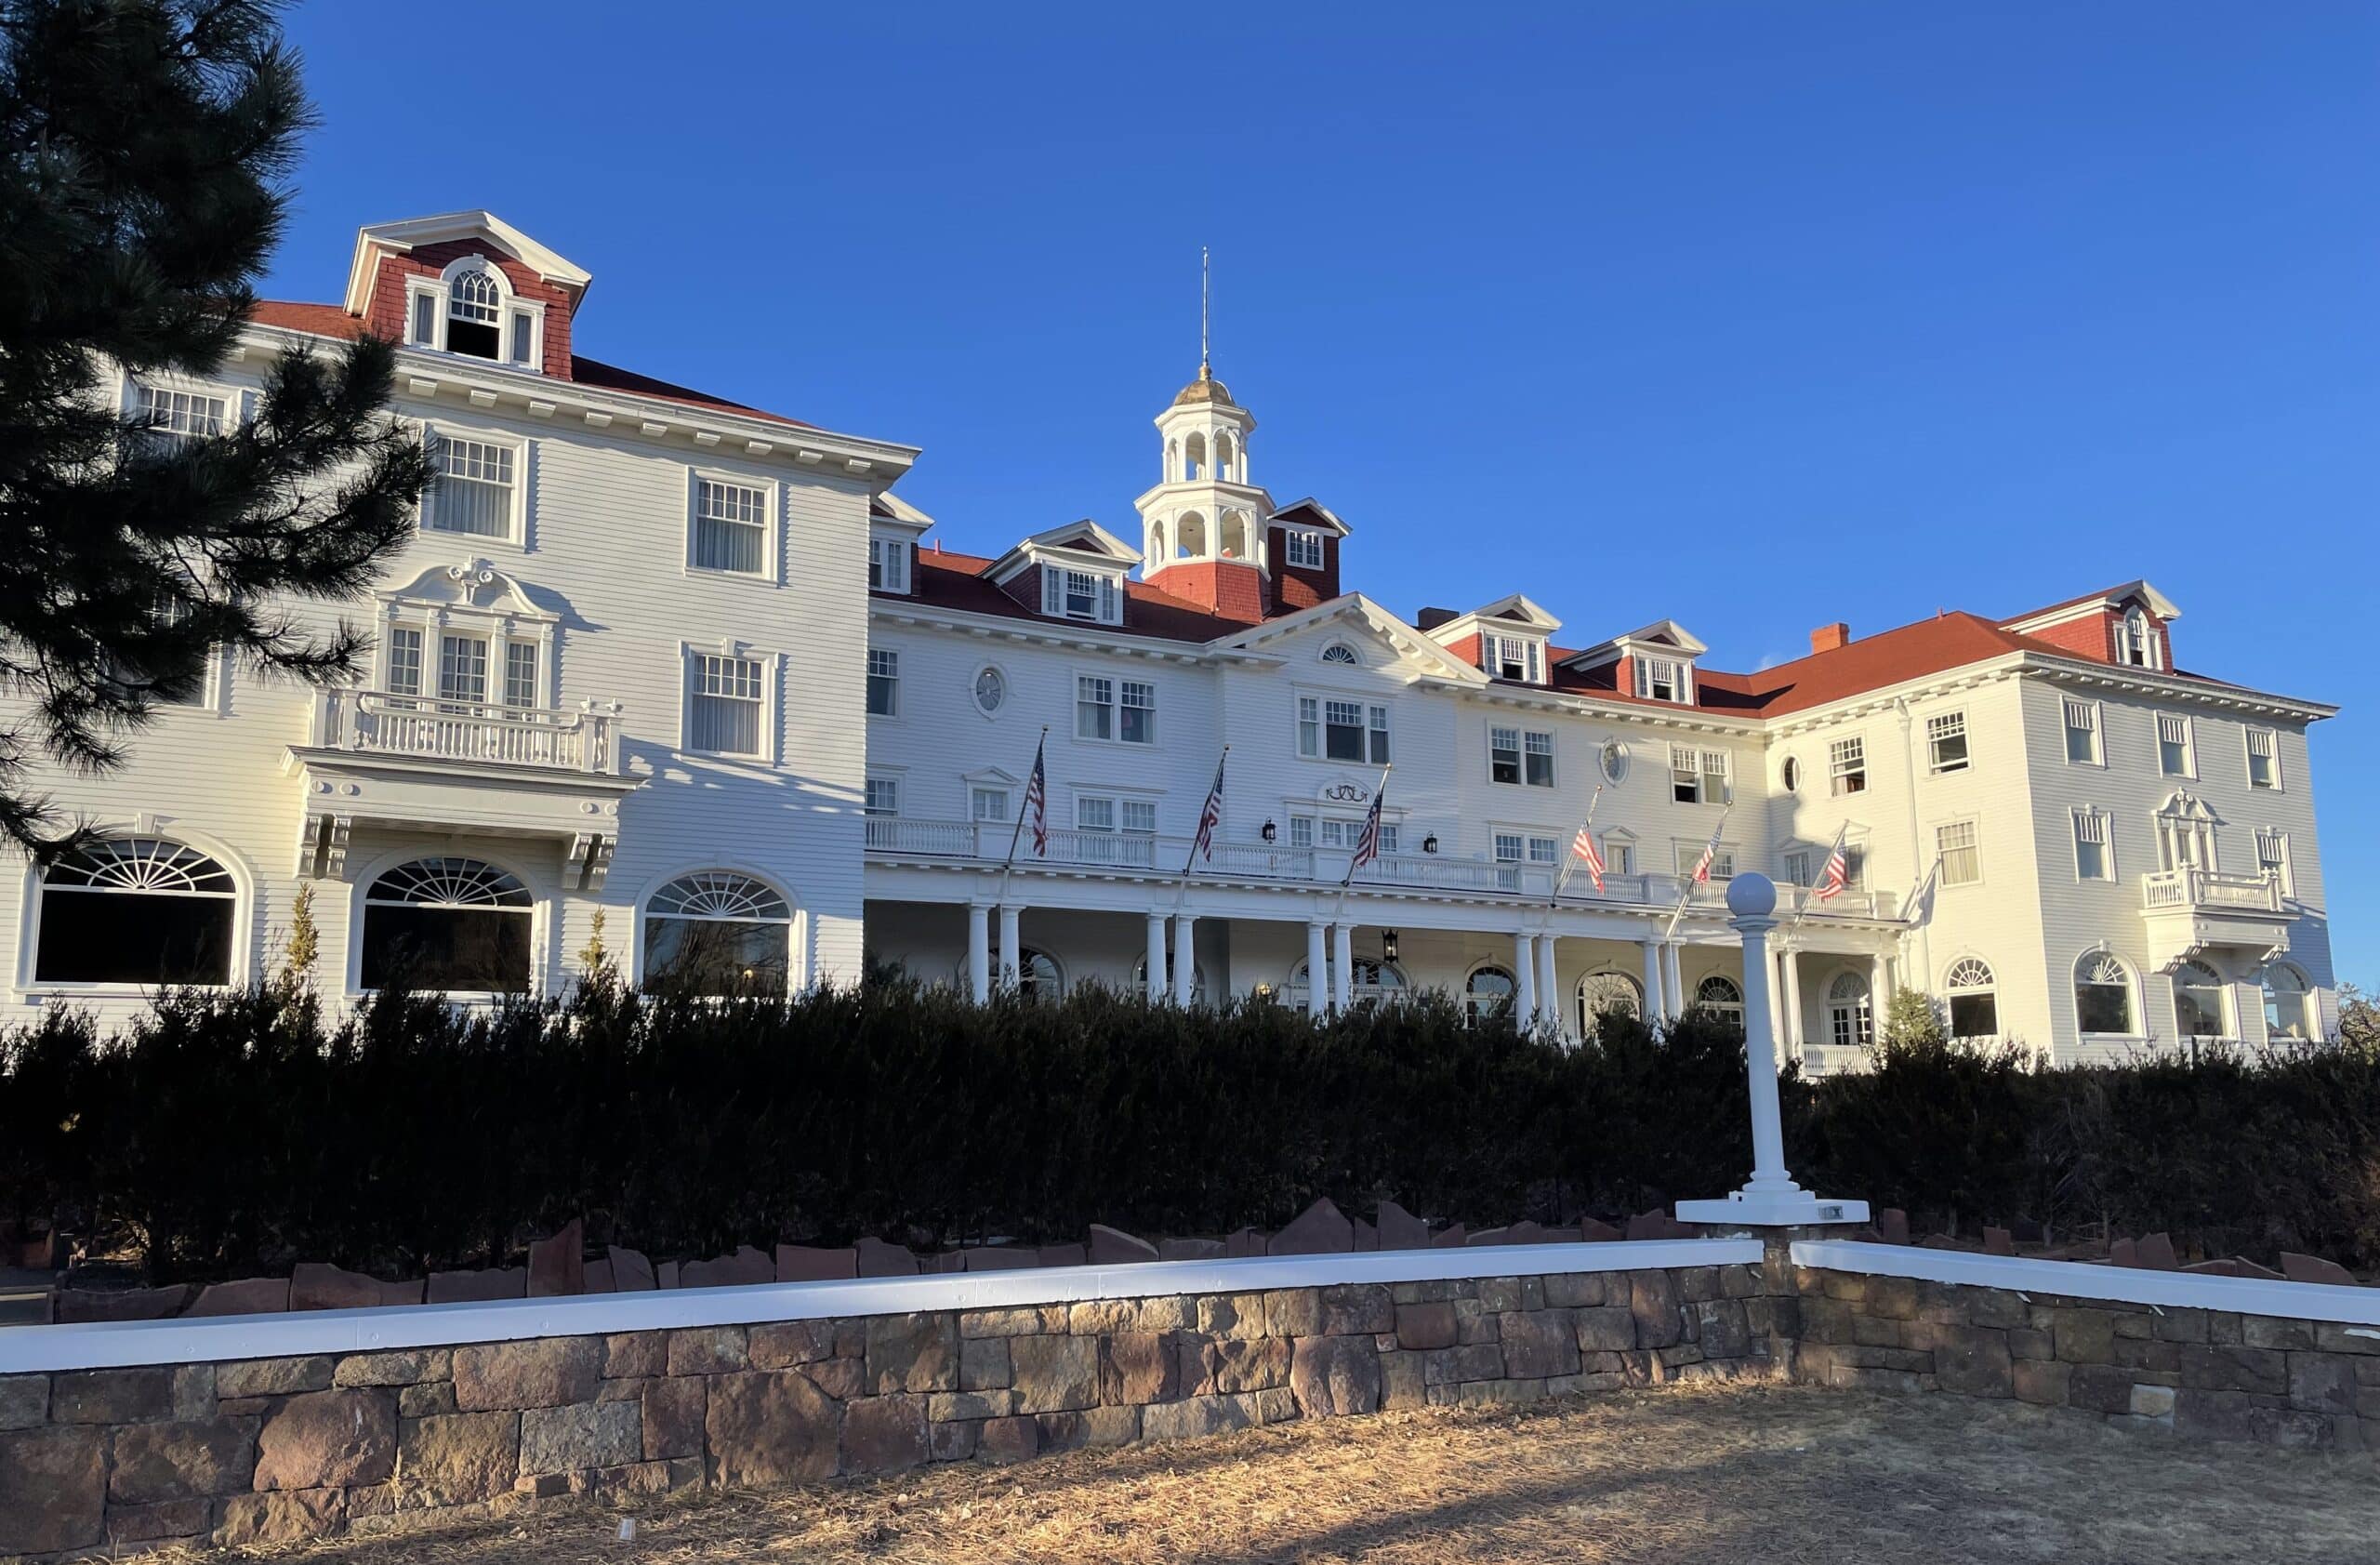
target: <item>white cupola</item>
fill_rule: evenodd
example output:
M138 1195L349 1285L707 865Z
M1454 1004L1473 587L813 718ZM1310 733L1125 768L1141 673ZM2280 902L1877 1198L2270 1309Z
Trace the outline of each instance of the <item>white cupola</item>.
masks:
M1256 421L1202 361L1197 375L1154 420L1160 436L1160 481L1135 502L1144 524L1144 579L1219 613L1261 619L1265 601L1263 579L1269 569L1266 520L1274 510L1269 495L1249 477L1249 439Z

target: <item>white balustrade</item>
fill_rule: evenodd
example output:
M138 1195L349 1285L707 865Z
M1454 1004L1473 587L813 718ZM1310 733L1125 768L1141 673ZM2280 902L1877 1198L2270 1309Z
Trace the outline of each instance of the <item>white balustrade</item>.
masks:
M2253 875L2230 874L2188 867L2143 875L2143 908L2149 911L2194 908L2277 913L2283 909L2279 878L2268 872Z
M618 703L588 701L576 709L522 708L496 703L443 700L369 690L328 689L317 693L313 745L356 754L618 775L622 770Z

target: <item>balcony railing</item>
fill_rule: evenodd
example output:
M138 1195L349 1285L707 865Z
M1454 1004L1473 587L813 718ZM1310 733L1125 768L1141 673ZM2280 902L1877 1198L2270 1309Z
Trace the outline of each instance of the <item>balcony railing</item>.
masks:
M2254 875L2228 874L2194 868L2186 868L2143 875L2144 911L2205 910L2280 913L2284 909L2279 878L2268 872Z
M329 689L318 693L311 740L313 747L371 756L473 763L491 763L583 773L615 774L622 772L618 704L589 701L574 710L525 708L482 702L451 701L368 690Z

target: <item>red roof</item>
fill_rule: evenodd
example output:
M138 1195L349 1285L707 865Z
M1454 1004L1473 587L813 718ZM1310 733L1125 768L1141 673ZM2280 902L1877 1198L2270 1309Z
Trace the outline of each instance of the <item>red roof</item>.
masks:
M1026 607L982 574L993 562L986 558L923 548L918 550L915 591L910 594L875 594L894 601L907 599L972 613L1049 623L1049 618ZM1250 630L1249 623L1213 614L1196 603L1174 596L1146 583L1128 578L1121 630L1128 633L1200 644Z
M573 354L572 382L641 396L756 418L798 428L813 428L801 421ZM258 324L329 338L350 340L362 335L364 323L337 305L283 301L259 301L250 317Z

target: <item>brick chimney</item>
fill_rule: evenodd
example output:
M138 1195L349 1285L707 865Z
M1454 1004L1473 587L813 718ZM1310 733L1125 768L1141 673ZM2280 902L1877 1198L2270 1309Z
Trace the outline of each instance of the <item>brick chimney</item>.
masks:
M1849 643L1852 639L1848 623L1840 621L1813 630L1809 636L1812 655L1837 650Z

